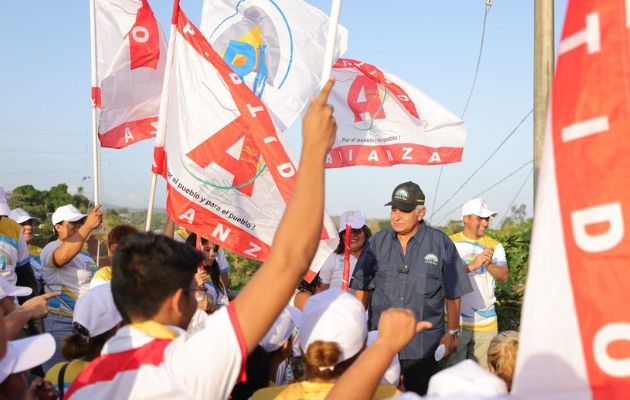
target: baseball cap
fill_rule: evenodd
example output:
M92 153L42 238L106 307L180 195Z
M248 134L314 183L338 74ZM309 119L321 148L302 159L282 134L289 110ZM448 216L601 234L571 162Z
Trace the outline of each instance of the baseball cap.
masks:
M4 277L0 275L0 299L10 296L18 297L27 296L32 293L32 289L28 287L22 286L17 286L13 284L8 281Z
M0 216L9 216L10 212L10 209L6 199L6 194L4 189L3 186L0 186Z
M37 335L17 340L7 342L7 350L5 355L0 361L0 382L2 382L10 375L28 370L43 363L51 358L55 351L56 346L53 336L49 333Z
M53 214L52 217L53 226L64 221L75 222L80 220L86 217L86 215L81 213L79 209L72 205L68 204L57 208Z
M475 396L479 396L479 398L494 398L493 396L503 395L508 393L507 386L505 382L482 367L476 362L472 360L465 360L455 365L445 369L432 376L429 382L427 395L432 396L442 396L455 398L455 396L468 398Z
M340 231L346 230L346 225L350 225L351 229L360 229L367 224L364 216L361 211L351 210L352 211L347 211L340 215Z
M19 224L21 224L30 220L36 221L39 222L39 218L31 216L28 212L21 208L16 208L12 210L11 209L9 216L10 218Z
M76 324L81 325L88 332L78 332L90 337L95 337L110 330L123 320L121 315L114 303L111 288L111 283L107 282L91 289L78 298L73 314L73 331L77 330Z
M331 288L310 297L307 301L298 324L300 331L300 344L305 353L310 345L316 341L336 342L341 351L341 356L338 362L344 361L356 355L363 347L366 341L367 331L367 325L365 315L365 310L362 304L356 297L337 288Z
M267 352L272 352L280 348L285 341L289 339L295 327L300 319L301 311L295 307L287 306L281 313L265 336L258 345L262 346Z
M424 205L425 195L416 183L410 181L397 185L392 194L392 199L384 206L391 206L396 208L405 212L410 212L420 205Z
M467 215L476 215L483 218L491 217L495 217L497 214L497 212L490 210L484 200L480 198L478 198L467 201L462 208L462 218Z

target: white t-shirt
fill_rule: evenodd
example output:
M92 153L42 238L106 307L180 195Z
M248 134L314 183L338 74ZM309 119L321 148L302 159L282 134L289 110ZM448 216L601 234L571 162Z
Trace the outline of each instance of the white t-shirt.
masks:
M20 267L28 263L30 257L27 244L22 234L20 225L6 216L0 217L0 274L10 283L15 285L17 281L17 276L15 272L16 267Z
M65 398L94 400L106 399L224 399L228 397L242 370L246 356L246 347L234 309L228 306L207 317L204 328L193 334L186 333L177 327L158 325L160 329L142 330L129 326L122 327L105 345L100 357L90 363L74 381ZM164 330L169 330L179 336L174 339L163 336Z
M343 271L344 265L344 254L339 255L333 252L324 262L319 272L321 283L330 285L330 288L337 287L341 288L342 286ZM350 262L349 281L352 276L357 260L354 256L350 255Z
M43 248L40 257L42 264L42 276L44 283L45 292L62 291L61 296L52 298L48 300L49 311L55 314L68 317L72 317L73 312L76 300L79 296L88 291L91 279L97 268L96 262L89 253L81 251L65 265L61 268L57 267L53 264L52 257L54 251L64 243L58 240L49 243Z

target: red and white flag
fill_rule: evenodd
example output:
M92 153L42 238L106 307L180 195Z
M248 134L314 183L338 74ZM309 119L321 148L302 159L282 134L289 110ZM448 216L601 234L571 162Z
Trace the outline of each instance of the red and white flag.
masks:
M199 30L179 10L176 16L176 27L173 48L173 64L169 77L170 82L166 93L168 106L161 114L166 126L163 152L157 147L158 160L167 181L168 190L167 209L169 216L178 224L217 243L231 251L253 259L264 260L269 252L271 243L294 187L296 178L296 164L275 127L266 108L260 100L210 46ZM336 228L326 215L320 248L307 279L312 279L325 259L334 249L338 241Z
M98 133L102 147L123 148L135 142L156 136L157 124L166 57L166 39L149 5L147 0L94 0L95 30L94 45L96 49L96 81L92 90L93 103L101 110L98 125Z
M621 0L570 0L559 48L538 187L526 293L524 303L517 368L513 391L518 398L609 399L627 399L630 395L630 275L630 241L625 236L630 220L630 137L627 130L630 125L630 69L630 2Z
M461 161L466 132L464 122L432 99L406 82L369 64L349 59L339 59L332 70L336 83L331 93L329 102L335 108L335 116L338 126L336 140L326 160L326 168L338 168L356 165L379 166L388 166L398 164L418 164L433 165L457 162Z
M317 93L322 77L322 62L326 48L328 27L330 19L326 14L302 0L204 0L200 29L215 50L265 104L278 128L283 132L299 114L313 95ZM335 43L334 60L346 51L348 40L348 31L340 25Z

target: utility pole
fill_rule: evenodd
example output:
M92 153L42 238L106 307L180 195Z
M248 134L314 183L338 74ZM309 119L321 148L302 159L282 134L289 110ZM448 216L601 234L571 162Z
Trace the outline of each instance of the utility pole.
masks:
M548 103L551 92L551 86L554 69L554 0L535 0L534 13L535 22L534 53L534 139L533 143L534 147L534 200L536 196L536 189L538 181L538 176L542 152L545 127L547 117Z

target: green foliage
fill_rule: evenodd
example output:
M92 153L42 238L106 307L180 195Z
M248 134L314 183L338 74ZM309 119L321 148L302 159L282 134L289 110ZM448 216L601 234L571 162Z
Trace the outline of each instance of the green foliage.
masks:
M31 215L40 219L39 234L37 232L33 240L33 244L39 246L43 246L48 240L53 231L50 217L56 208L68 204L73 204L83 212L87 211L90 203L89 199L82 194L82 187L75 195L68 193L68 186L65 184L59 184L52 187L48 190L39 191L31 185L25 185L17 187L9 194L7 200L11 208L21 207Z
M228 262L231 266L230 277L230 289L235 290L239 290L243 288L262 264L260 261L252 260L230 252L229 251L225 251Z

